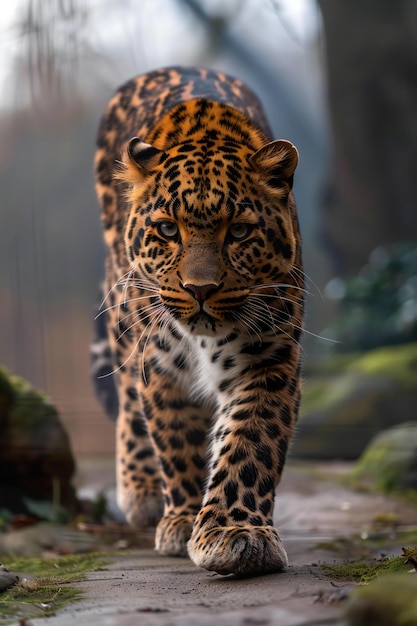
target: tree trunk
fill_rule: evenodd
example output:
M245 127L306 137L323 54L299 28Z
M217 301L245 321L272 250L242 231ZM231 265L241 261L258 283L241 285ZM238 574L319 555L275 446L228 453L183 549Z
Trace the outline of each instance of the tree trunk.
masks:
M326 36L330 110L333 128L334 154L331 191L326 199L323 220L324 236L332 256L335 271L347 275L361 267L374 247L398 241L417 239L417 7L415 0L337 0L319 0L323 15Z

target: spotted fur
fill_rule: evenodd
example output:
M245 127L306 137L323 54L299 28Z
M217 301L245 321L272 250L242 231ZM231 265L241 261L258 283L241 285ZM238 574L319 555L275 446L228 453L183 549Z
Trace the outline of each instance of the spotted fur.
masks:
M299 347L303 308L303 281L299 230L291 187L298 157L293 144L283 140L271 142L269 128L258 99L241 81L206 69L168 68L141 75L122 86L111 99L101 123L95 160L96 186L102 212L107 258L103 308L118 397L117 446L118 500L130 523L137 526L157 523L156 548L161 554L188 556L198 565L221 574L249 575L278 571L287 565L287 555L272 521L275 491L281 476L290 439L294 430L300 398Z

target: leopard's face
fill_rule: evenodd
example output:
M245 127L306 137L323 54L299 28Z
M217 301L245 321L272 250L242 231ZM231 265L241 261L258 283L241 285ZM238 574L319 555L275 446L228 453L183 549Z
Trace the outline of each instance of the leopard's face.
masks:
M287 142L274 142L255 152L233 140L213 139L206 137L196 142L184 142L164 153L133 138L129 145L127 170L130 174L130 212L126 227L125 243L131 267L142 284L149 286L163 308L190 333L204 335L225 334L236 327L256 328L265 316L256 298L267 289L285 282L285 277L292 271L296 252L296 241L288 203L292 201L290 180L296 164L296 150Z

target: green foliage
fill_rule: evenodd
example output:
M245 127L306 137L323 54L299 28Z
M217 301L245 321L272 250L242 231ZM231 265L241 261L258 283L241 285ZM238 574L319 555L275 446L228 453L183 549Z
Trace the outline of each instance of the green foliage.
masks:
M9 524L12 517L12 513L7 509L3 508L0 508L0 533L5 533L8 529Z
M329 349L335 351L363 351L384 345L394 345L417 340L417 243L400 244L387 248L377 248L370 256L368 264L363 267L357 275L347 280L336 278L329 283L326 289L326 296L340 301L340 313L336 322L323 331L323 335L341 342L333 344L329 342Z
M24 498L23 500L29 514L33 515L40 520L45 520L54 523L62 524L69 523L70 520L70 516L67 510L56 503L47 501L39 501L28 498Z
M92 518L95 523L102 523L103 519L106 514L108 504L106 494L101 491L97 496L93 504Z

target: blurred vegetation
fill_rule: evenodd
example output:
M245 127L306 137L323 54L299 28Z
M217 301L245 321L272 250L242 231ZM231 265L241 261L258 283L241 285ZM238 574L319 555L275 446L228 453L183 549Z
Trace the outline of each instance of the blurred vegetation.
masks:
M327 295L340 301L340 311L337 320L325 330L323 334L341 343L329 343L330 350L343 352L350 351L366 351L376 347L403 344L409 342L417 341L417 242L400 244L388 247L379 247L372 252L367 263L356 275L349 279L335 278L327 285Z

